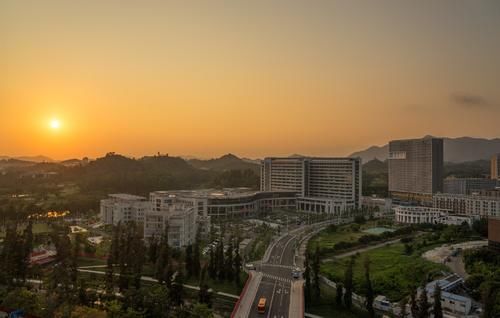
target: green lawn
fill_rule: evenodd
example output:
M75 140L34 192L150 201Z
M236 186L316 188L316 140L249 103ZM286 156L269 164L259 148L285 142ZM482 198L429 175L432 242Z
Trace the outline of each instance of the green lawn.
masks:
M95 258L79 257L77 261L79 267L90 266L102 265L106 265L107 263L107 261L102 259Z
M353 231L352 228L354 224L343 225L338 227L336 227L335 231L332 231L327 228L316 235L308 242L310 248L315 247L318 243L321 249L328 248L333 248L336 243L343 242L354 242L358 240L362 236L368 235L369 234L362 231L373 227L377 227L377 223L374 221L367 221L365 224L361 225L359 231Z
M427 261L420 256L425 251L435 246L429 246L416 252L409 256L404 254L404 245L400 243L372 250L357 256L354 271L354 276L355 290L364 295L364 260L368 256L371 263L371 280L376 294L381 294L386 296L392 301L398 301L405 295L411 286L421 285L428 275L432 277L438 276L442 270L448 270L445 266ZM350 258L347 258L321 264L321 272L334 281L343 281L345 269Z

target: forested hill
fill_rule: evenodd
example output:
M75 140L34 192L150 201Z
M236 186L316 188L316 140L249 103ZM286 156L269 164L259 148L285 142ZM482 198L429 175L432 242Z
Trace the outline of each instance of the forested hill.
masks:
M258 165L249 163L235 156L228 158L224 157L210 161L208 165L201 168L179 157L161 156L153 156L134 159L110 152L105 156L92 161L70 166L57 163L33 163L5 161L0 161L0 193L20 192L25 191L31 192L38 188L71 183L77 185L82 192L103 194L117 192L125 192L137 194L145 194L157 190L186 189L214 187L237 187L242 186L258 188L260 178L254 166L258 167ZM226 169L223 163L227 164Z
M189 163L195 167L206 170L224 171L235 170L245 170L250 169L256 173L260 173L260 165L254 162L242 159L232 154L227 154L219 158L206 160L194 159L189 160Z

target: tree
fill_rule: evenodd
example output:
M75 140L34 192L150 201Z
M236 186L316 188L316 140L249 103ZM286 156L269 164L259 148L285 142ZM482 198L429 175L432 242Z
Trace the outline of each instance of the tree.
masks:
M228 281L232 281L234 277L233 276L233 268L234 264L233 263L233 247L232 240L230 240L226 252L224 269L225 271L225 277Z
M419 309L417 301L417 289L414 287L411 288L410 293L411 309L411 313L412 317L418 317Z
M191 315L192 313L192 317L197 318L213 318L214 316L213 310L208 306L205 304L194 304L192 310Z
M307 251L305 256L304 267L304 274L303 274L305 282L304 288L304 292L305 300L306 304L311 302L311 278L310 267L309 263L310 255L309 251Z
M320 270L320 252L319 245L316 245L313 262L312 265L312 275L313 273L312 285L314 293L314 298L319 300L321 291L320 288L319 274Z
M36 314L40 312L41 308L40 307L40 301L37 295L30 291L25 288L16 288L9 292L4 298L1 302L1 305L6 307L22 309L26 312L31 314L32 313Z
M434 318L443 318L442 306L441 301L441 297L442 291L441 293L441 288L438 283L436 285L434 293L434 301L433 310Z
M211 279L215 280L217 276L216 263L215 259L215 255L214 251L212 247L210 247L209 256L208 274Z
M403 298L400 303L401 312L400 317L402 318L406 318L407 316L407 298Z
M341 283L337 283L336 286L336 303L338 306L342 306L343 292L343 284Z
M224 236L221 236L220 240L217 246L216 253L216 268L219 281L223 281L225 278L225 273L224 269L225 265L224 258L224 249L222 237Z
M114 289L113 264L112 255L109 255L107 259L107 265L105 277L105 286L106 294L109 296L113 294Z
M239 248L236 248L235 252L235 256L233 260L234 273L235 281L236 286L239 287L241 286L241 272L242 260L239 252Z
M351 257L345 272L344 279L345 290L344 301L345 306L349 309L351 309L352 305L353 282L353 269L355 261L354 257Z
M186 248L185 255L185 265L187 277L190 278L193 274L193 247L192 245L188 245Z
M179 306L183 304L184 300L183 301L184 295L184 286L183 288L184 281L184 277L182 273L182 271L178 271L172 284L171 291L171 301L174 306Z
M366 257L364 265L365 269L365 273L366 295L366 308L369 314L369 318L374 318L375 316L375 312L373 307L374 297L374 293L370 277L370 261L368 257Z
M71 313L71 314L70 318L106 318L107 316L105 311L103 311L96 309L84 306L78 306L76 307L75 307Z
M149 240L148 255L149 261L153 263L155 263L157 259L158 255L158 241L156 237L157 236L152 236Z
M160 241L159 248L160 251L155 266L155 277L161 282L166 282L166 273L169 263L170 255L169 251L168 238L168 226L166 224L165 229Z
M199 302L203 304L205 304L209 307L212 307L211 294L209 290L209 287L206 282L206 276L207 268L208 267L204 266L201 272L200 277L200 283L199 288L200 286L199 295Z
M424 285L420 294L418 301L418 311L417 318L429 318L429 313L430 305L428 301L427 293Z
M201 269L200 254L200 252L201 234L199 226L196 232L195 242L193 246L193 264L192 269L193 275L197 278L199 278Z

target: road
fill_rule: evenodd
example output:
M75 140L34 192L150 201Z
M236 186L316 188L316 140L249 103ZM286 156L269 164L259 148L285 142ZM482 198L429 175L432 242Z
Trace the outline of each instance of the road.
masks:
M262 279L259 286L248 317L288 318L290 305L290 292L292 280L292 272L294 265L295 248L297 243L297 235L286 235L276 242L269 255L268 261L258 265L257 270L262 272ZM266 311L265 315L257 313L257 305L261 297L267 298Z

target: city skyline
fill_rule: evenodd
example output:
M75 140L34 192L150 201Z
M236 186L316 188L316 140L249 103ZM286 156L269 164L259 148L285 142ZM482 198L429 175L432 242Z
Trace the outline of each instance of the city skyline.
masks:
M500 136L500 93L497 86L500 81L500 36L500 5L497 1L383 2L320 1L312 5L297 1L277 2L214 2L192 5L175 2L58 1L31 2L3 1L0 5L0 73L0 136L0 155L46 155L55 159L97 157L111 151L137 157L158 152L212 158L230 152L242 157L257 158L298 153L315 156L341 156L395 139L419 138L427 134L450 137L467 136L493 138Z

